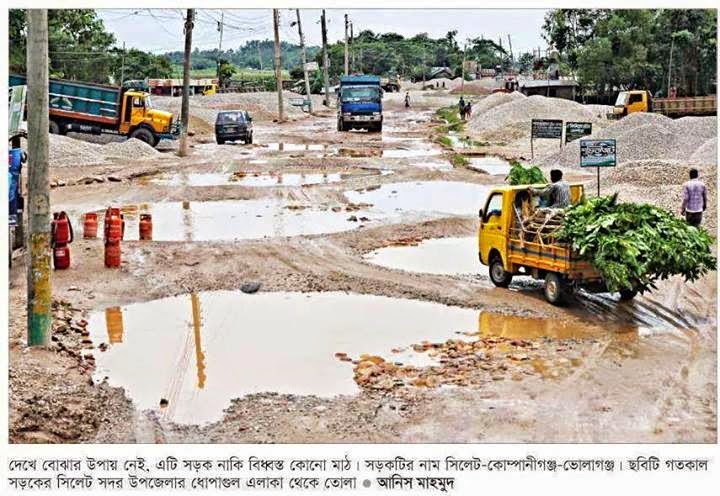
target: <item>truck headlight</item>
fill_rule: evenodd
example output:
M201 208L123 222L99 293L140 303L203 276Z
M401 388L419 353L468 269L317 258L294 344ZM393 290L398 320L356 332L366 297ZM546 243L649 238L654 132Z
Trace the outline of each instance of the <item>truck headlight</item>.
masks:
M374 116L380 115L380 112L373 112L372 115L376 115Z
M352 114L349 112L344 112L341 114L345 117L350 117Z

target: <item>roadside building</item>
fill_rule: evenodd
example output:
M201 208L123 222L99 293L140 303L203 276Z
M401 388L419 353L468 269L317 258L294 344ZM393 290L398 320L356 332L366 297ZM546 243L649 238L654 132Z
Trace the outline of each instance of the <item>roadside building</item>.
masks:
M574 100L579 83L573 79L561 80L546 79L544 80L525 80L519 81L519 91L527 96L538 95Z

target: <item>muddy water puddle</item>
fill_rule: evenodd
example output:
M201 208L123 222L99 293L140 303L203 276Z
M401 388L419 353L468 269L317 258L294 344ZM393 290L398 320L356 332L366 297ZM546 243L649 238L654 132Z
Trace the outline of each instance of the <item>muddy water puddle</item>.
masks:
M224 241L238 239L260 239L268 237L277 237L334 233L354 229L366 222L381 219L379 214L363 210L345 211L341 209L324 209L303 205L288 204L281 200L236 200L191 202L165 202L125 205L121 207L125 220L125 240L139 240L139 215L145 213L152 214L153 241ZM80 229L82 225L82 213L68 208L74 226Z
M304 186L340 182L343 178L340 173L245 173L241 172L211 173L182 173L162 174L149 178L147 182L169 186L189 186L194 187L234 185L239 186L262 187L293 186Z
M492 175L500 175L504 176L509 174L511 166L509 162L499 157L488 156L484 157L476 157L468 158L469 163L466 167L476 170L482 171Z
M484 202L492 186L450 181L421 181L419 182L391 183L383 185L378 188L345 192L345 196L353 203L368 203L374 205L373 210L387 212L434 212L446 214L474 216Z
M263 145L269 150L276 151L323 151L328 150L329 145L325 144L304 144L292 143L276 142L274 143L268 143Z
M112 385L123 386L140 409L157 409L163 397L169 401L165 414L172 420L182 423L197 423L218 420L232 398L259 392L271 392L328 397L358 392L352 373L352 364L340 360L334 355L341 352L355 358L362 353L386 353L399 345L408 346L421 339L446 340L456 332L477 328L477 311L432 303L375 296L337 293L262 293L253 295L224 291L174 297L112 309L91 316L89 326L96 349L100 343L108 343L107 351L95 350L98 381L107 376ZM422 365L429 362L427 357L408 352L394 355L396 361Z
M478 247L476 237L463 237L461 238L441 238L424 240L415 245L405 246L390 246L369 253L365 258L368 262L388 268L421 273L450 275L475 274L482 269L477 257Z
M109 309L90 315L89 324L96 362L95 378L124 388L140 409L160 409L161 399L169 403L161 412L167 419L181 423L201 423L219 420L231 399L254 393L269 392L327 397L358 392L350 359L356 360L364 354L384 356L395 363L416 367L437 366L441 362L420 343L444 343L451 339L469 342L490 338L531 340L541 338L585 340L611 335L607 329L555 320L511 316L420 301L333 292L323 293L259 293L252 296L229 290L178 296ZM512 346L499 344L495 350L501 354L513 354ZM533 364L543 367L544 361Z

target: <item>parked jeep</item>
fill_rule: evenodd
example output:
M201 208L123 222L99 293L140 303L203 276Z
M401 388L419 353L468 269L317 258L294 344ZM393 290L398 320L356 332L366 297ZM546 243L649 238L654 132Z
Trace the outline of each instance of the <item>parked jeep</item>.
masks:
M231 111L223 111L218 113L215 124L215 133L217 144L223 144L227 141L237 141L241 140L246 144L253 142L253 135L252 120L247 111L237 110Z

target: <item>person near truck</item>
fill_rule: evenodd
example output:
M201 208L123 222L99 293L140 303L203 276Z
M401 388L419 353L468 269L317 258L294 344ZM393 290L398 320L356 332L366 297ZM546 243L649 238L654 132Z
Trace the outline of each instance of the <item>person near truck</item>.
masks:
M702 216L707 207L707 195L706 186L699 179L698 169L692 168L689 173L690 180L685 183L683 187L683 199L681 209L682 215L684 215L688 224L698 227L702 224Z
M557 168L550 171L551 184L543 188L528 188L529 193L540 197L542 201L541 206L552 208L567 208L570 204L570 188L568 183L563 180L563 172Z
M466 104L464 98L461 96L458 104L460 116L463 121L465 120Z

